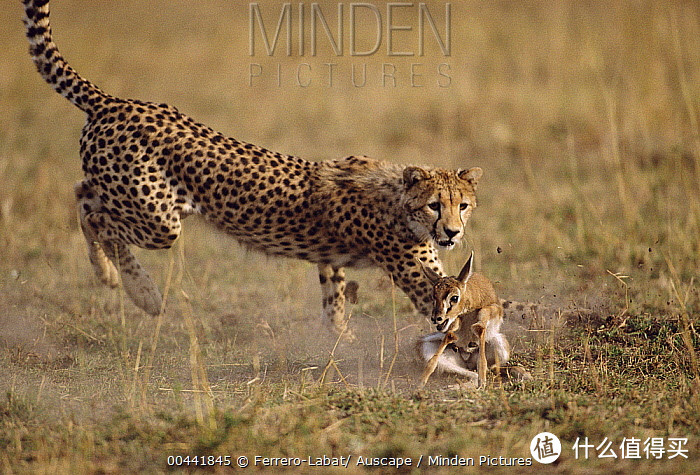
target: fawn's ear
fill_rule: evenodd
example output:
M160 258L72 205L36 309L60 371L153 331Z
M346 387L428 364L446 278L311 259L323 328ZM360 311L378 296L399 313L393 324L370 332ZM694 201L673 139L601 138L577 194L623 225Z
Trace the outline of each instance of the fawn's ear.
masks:
M473 274L473 265L474 251L472 250L469 258L463 267L458 276L458 280L463 283L466 283L470 279Z
M416 260L422 269L425 275L431 283L433 285L435 285L442 277L436 272L431 268L426 266L422 262L417 259Z

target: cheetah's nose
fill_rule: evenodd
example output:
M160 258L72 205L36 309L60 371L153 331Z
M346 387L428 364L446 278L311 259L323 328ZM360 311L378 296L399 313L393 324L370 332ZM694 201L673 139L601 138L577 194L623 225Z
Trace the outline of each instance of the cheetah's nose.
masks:
M450 240L456 236L461 231L457 230L453 230L446 228L445 227L444 231L447 236Z

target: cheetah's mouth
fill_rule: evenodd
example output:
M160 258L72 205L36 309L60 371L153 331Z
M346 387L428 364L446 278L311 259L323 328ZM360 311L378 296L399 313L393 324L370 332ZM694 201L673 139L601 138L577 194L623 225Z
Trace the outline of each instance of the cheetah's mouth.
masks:
M444 333L448 331L452 325L452 323L456 320L456 317L448 318L442 322L437 325L436 328L439 332L443 332Z
M439 332L443 332L444 329L448 326L449 322L449 320L446 320L436 326L436 328Z
M453 248L455 246L455 242L454 241L450 239L451 240L441 240L437 241L437 243L440 248L448 250Z

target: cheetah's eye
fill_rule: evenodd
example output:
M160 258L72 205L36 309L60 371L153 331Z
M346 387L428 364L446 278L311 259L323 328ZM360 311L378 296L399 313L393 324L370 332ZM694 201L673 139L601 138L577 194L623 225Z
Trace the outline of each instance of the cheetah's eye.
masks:
M460 298L456 295L453 295L450 299L450 303L453 304L454 304L458 303L459 299Z
M440 208L440 203L438 202L432 202L427 205L431 210L438 211Z
M459 205L459 209L462 210L462 211L467 209L469 205L468 203L462 203Z

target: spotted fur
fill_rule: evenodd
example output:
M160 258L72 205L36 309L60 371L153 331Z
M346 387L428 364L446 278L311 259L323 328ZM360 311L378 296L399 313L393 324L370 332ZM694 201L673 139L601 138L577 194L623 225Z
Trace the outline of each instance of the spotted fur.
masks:
M25 23L31 54L40 74L53 88L88 115L80 140L80 152L85 178L75 188L82 229L87 242L89 258L102 282L115 287L120 282L135 304L150 314L158 314L163 306L160 292L129 250L130 244L149 249L168 249L180 235L182 217L199 214L249 247L265 253L308 260L318 264L325 318L338 330L345 328L345 266L379 266L389 273L422 313L428 315L432 307L431 284L417 265L416 258L440 274L441 268L434 244L451 249L463 236L465 223L476 205L475 190L482 171L478 168L458 171L399 166L360 156L325 162L311 162L227 137L187 117L172 106L117 98L109 95L78 74L65 61L51 38L48 0L25 0Z

